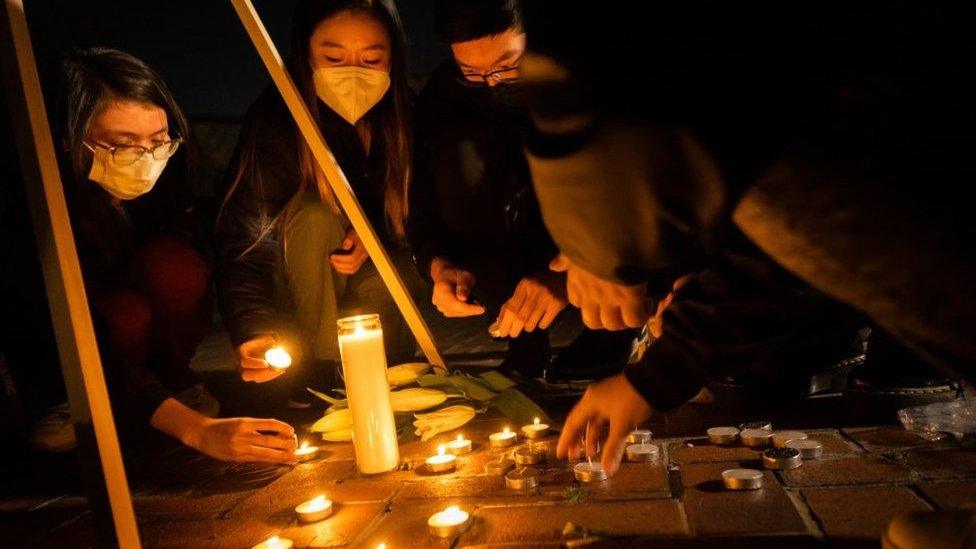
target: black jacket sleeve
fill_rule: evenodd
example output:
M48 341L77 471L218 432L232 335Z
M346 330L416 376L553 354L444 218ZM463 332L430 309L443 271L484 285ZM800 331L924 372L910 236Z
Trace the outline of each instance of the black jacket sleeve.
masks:
M290 118L275 89L264 93L247 114L237 149L227 175L227 193L218 219L216 233L217 259L217 291L221 312L233 345L238 345L257 335L277 332L277 313L274 301L274 271L280 259L279 230L280 214L298 186L299 176L299 155L297 136Z

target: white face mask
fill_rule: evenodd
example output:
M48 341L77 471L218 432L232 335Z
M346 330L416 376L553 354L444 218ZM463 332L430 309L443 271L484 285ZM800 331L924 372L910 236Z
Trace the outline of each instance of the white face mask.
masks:
M131 200L151 191L166 165L169 159L157 160L150 154L146 153L137 161L131 165L121 166L115 163L111 154L107 149L89 147L94 153L92 165L88 178L97 183L113 196L122 200Z
M355 125L358 120L384 97L390 86L390 77L386 71L355 66L318 68L312 73L317 96L334 111L351 124Z

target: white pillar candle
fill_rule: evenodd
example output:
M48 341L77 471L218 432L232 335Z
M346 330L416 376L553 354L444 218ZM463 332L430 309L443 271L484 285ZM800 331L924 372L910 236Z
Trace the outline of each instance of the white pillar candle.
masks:
M285 538L281 538L277 536L274 536L252 547L252 549L290 549L294 546L292 540Z
M292 359L289 353L279 346L275 346L268 349L265 353L265 360L272 368L281 369L288 368L292 363Z
M339 334L338 338L349 409L352 413L353 423L352 436L358 469L365 474L373 474L387 472L397 467L399 462L396 427L390 400L386 369L387 365L382 331L378 314L342 318L338 322Z
M472 441L464 438L462 434L458 434L457 438L451 441L446 444L447 451L455 455L462 455L471 452L472 448Z

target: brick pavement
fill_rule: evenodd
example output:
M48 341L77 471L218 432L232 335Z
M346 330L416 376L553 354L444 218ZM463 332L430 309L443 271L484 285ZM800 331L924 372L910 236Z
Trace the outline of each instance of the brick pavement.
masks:
M603 484L578 486L566 463L551 460L543 466L540 486L526 493L506 489L501 478L483 475L483 464L497 454L480 437L502 427L504 420L478 420L461 430L475 438L475 452L461 457L458 471L442 475L423 474L420 465L441 440L402 444L403 470L367 478L356 471L347 445L327 444L322 458L290 468L215 465L205 480L196 475L192 488L165 484L134 496L145 547L248 547L272 535L287 537L301 547L363 546L412 547L461 547L494 545L555 546L594 542L607 546L781 546L784 542L801 546L832 544L875 546L883 526L898 512L949 506L976 499L976 448L962 448L950 441L931 442L895 427L807 431L825 444L825 456L792 471L766 472L764 489L748 492L727 492L720 483L720 471L738 466L757 467L758 451L736 447L714 447L701 437L659 439L661 459L652 463L626 464L618 475ZM14 539L44 547L81 547L93 545L91 519L82 497L9 501L0 504L0 539ZM428 536L425 523L429 514L455 504L474 514L471 528L459 537L442 541ZM336 502L335 515L317 524L300 525L291 508L322 492ZM563 534L568 522L576 526L574 534ZM178 459L173 459L173 467L186 466ZM554 436L541 443L554 445Z

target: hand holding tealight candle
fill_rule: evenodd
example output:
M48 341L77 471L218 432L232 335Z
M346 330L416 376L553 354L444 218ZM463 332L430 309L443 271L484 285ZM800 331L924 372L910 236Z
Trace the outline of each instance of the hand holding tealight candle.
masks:
M332 501L327 499L324 495L319 495L311 500L301 503L294 509L298 515L301 522L309 523L319 521L324 519L331 515L333 506Z
M491 448L502 448L511 446L517 442L517 434L511 430L506 426L503 431L494 433L488 436Z
M546 436L550 430L550 426L548 424L540 423L540 419L536 417L533 422L533 424L522 426L522 432L525 437L529 439L541 438Z
M441 444L438 448L438 454L427 458L425 463L429 472L438 473L453 471L456 466L456 456L452 454L447 454L445 445Z
M428 523L430 534L436 537L445 538L452 537L462 533L466 530L470 523L470 514L462 510L457 506L451 506L440 512L434 514L428 519Z
M289 353L279 346L275 346L268 349L265 353L265 360L270 367L277 369L284 369L289 367L292 363L292 359Z

